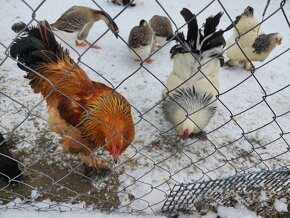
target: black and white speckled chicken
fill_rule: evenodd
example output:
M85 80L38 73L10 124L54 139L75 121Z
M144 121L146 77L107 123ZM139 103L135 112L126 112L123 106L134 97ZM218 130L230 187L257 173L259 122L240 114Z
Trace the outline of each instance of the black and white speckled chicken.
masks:
M235 62L237 61L244 64L244 69L248 71L252 70L252 64L248 61L264 61L277 45L280 45L282 41L282 36L278 33L264 34L258 26L259 25L258 21L254 17L254 10L252 7L248 6L244 11L240 17L239 21L236 25L236 29L234 29L233 34L229 39L227 45L228 49L226 53L228 58L227 65L230 66L234 66ZM238 41L239 47L236 43L237 39Z
M10 152L8 148L5 140L1 133L0 134L0 177L2 178L8 183L13 184L11 185L16 184L19 179L21 175L21 172L18 167L18 163L14 158Z
M216 96L218 93L219 85L218 76L220 68L224 61L223 54L223 49L226 43L222 33L232 28L235 24L232 24L224 30L216 30L223 12L207 18L203 28L198 28L198 24L195 15L189 10L185 8L180 13L184 18L188 25L187 40L182 33L176 34L175 39L179 43L172 47L170 52L173 64L173 69L167 80L166 85L167 89L163 91L163 97L166 99L164 105L164 111L165 115L175 128L178 134L185 139L191 134L200 133L207 125L213 116L216 110L217 101Z

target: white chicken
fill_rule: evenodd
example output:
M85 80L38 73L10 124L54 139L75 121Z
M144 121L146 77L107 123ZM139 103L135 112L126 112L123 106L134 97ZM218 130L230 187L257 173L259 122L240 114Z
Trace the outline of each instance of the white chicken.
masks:
M252 65L249 61L264 61L276 46L281 44L282 40L282 36L277 33L264 34L258 26L259 23L257 21L254 17L254 10L252 7L248 6L241 15L239 21L236 25L236 29L234 29L233 34L229 39L227 43L227 50L226 54L229 59L227 62L228 67L234 66L235 62L237 61L244 64L244 69L248 71L252 70Z
M202 132L213 116L216 110L219 85L218 75L220 67L223 63L223 49L226 43L222 33L232 28L234 23L224 30L215 31L222 15L221 12L214 16L207 18L203 29L199 29L195 15L191 13L188 9L184 8L181 13L188 25L187 39L185 41L183 34L178 33L175 37L179 44L173 46L170 52L173 64L173 69L167 80L166 85L167 89L163 91L163 97L165 98L164 107L163 107L165 115L172 124L176 130L177 134L181 136L185 139L189 137L189 135Z

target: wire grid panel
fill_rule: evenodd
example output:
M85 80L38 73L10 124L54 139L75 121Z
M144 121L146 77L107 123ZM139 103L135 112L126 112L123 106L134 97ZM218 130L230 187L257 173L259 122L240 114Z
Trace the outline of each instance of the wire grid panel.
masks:
M195 205L199 199L206 205L206 201L203 199L210 199L215 201L223 205L230 203L229 195L233 195L233 192L239 193L244 192L245 195L249 195L249 193L264 190L277 193L276 198L278 199L286 196L289 202L290 173L289 169L280 169L282 170L268 171L263 171L240 175L236 175L228 178L216 180L201 182L181 184L175 185L172 189L169 195L162 208L162 211L170 213L181 211L192 211ZM256 195L259 196L260 192Z
M161 91L166 88L165 81L172 69L169 52L172 45L167 45L155 50L151 56L155 62L151 66L143 62L137 64L124 57L128 36L120 31L118 40L113 39L108 29L100 27L99 35L95 39L94 43L102 43L104 49L97 54L90 49L77 49L65 38L56 34L57 40L70 50L70 55L89 75L93 80L102 82L125 95L132 107L136 131L135 140L122 156L110 175L105 178L83 178L83 164L77 156L65 153L60 148L60 137L47 130L48 122L45 99L33 94L31 89L22 77L23 73L16 66L17 62L10 57L9 48L16 37L8 27L7 32L10 38L1 38L0 45L0 79L1 83L0 98L1 102L0 115L0 129L5 136L23 173L23 178L18 187L11 189L9 185L4 184L0 186L0 209L15 208L25 208L27 203L32 204L35 208L45 210L60 210L75 209L72 204L84 202L79 209L91 204L94 209L110 212L114 211L136 213L155 213L160 210L165 201L169 204L167 194L173 186L178 187L188 181L197 181L197 184L209 184L196 190L190 198L209 187L216 187L214 182L198 183L205 180L215 181L222 176L233 175L250 171L254 169L268 170L283 167L289 167L289 119L290 109L280 99L287 99L289 90L289 77L285 76L290 47L286 40L284 47L273 51L273 55L260 65L253 62L254 68L250 74L239 72L242 76L226 68L222 69L217 113L208 126L205 138L195 138L184 141L176 136L175 130L163 117ZM204 22L205 18L219 11L224 12L224 26L228 26L238 14L228 9L229 1L208 1L198 5L189 1L186 6L175 5L172 1L147 1L135 8L124 7L114 8L104 0L103 4L95 1L87 1L88 6L103 10L110 14L116 22L120 20L120 25L134 27L139 21L128 21L128 16L140 7L144 7L148 10L154 6L154 13L168 16L176 30L183 31L186 24L179 13L182 7L189 7L197 16L199 23ZM44 19L39 14L50 10L55 19L60 15L60 11L55 10L55 6L48 1L23 1L14 1L20 17L25 17L28 25ZM280 1L270 5L271 11L261 23L269 26L273 25L271 18L278 16L284 28L274 30L290 35L286 1ZM241 179L250 178L236 176L224 183L231 187ZM279 67L277 61L281 62L280 70L282 79L277 78L271 71ZM94 154L106 160L106 155L100 150ZM280 83L265 84L265 80L275 80ZM69 6L59 2L65 11ZM13 24L16 19L10 19L6 23ZM21 3L21 10L16 6ZM15 197L21 199L14 202ZM218 183L222 188L222 182ZM112 50L121 55L117 55Z

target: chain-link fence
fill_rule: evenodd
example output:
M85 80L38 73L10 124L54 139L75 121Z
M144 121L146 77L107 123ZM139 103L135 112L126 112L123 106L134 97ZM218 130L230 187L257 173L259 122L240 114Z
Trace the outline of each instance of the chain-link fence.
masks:
M0 209L15 208L19 209L31 207L40 210L98 210L106 212L115 212L156 214L173 209L167 205L179 205L179 199L192 209L193 205L187 202L197 202L194 209L203 210L206 204L198 206L200 196L211 198L213 193L215 202L208 200L209 209L222 203L232 202L231 197L241 203L245 202L236 198L237 192L252 205L251 209L261 212L257 204L258 196L267 188L273 195L267 193L270 197L279 199L289 196L289 177L290 153L289 120L290 116L289 91L289 56L290 44L289 3L285 1L270 1L264 17L261 16L267 2L253 3L253 7L263 3L261 8L255 8L255 17L259 20L260 30L264 29L280 33L284 38L281 46L275 48L264 62L251 62L251 58L247 57L252 67L250 72L246 72L238 64L232 68L226 66L222 67L219 75L220 85L217 97L217 111L206 128L203 137L194 137L184 140L176 134L174 127L166 120L162 109L164 100L161 93L166 87L166 80L172 69L169 52L175 41L170 39L165 45L155 49L150 57L155 61L151 64L133 61L127 56L128 35L131 28L137 25L141 19L151 19L147 13L167 16L173 25L174 32L187 32L186 23L180 14L181 8L187 8L196 14L197 22L202 24L208 16L213 15L220 11L224 13L219 28L228 27L243 11L245 5L226 1L175 2L166 0L134 1L136 6L118 6L106 1L73 2L104 11L112 17L120 28L117 40L108 28L97 23L98 30L88 37L93 39L93 34L97 34L93 43L102 44L102 49L97 52L89 47L79 48L73 47L70 37L55 33L57 40L70 51L70 56L89 76L92 80L103 83L125 96L131 107L136 132L134 141L119 158L118 163L112 165L112 171L106 177L98 176L91 178L83 174L83 161L76 155L62 151L61 146L62 141L60 136L50 131L47 127L50 123L47 113L46 100L52 93L44 98L34 93L29 85L28 80L23 78L24 72L17 67L17 60L10 55L11 44L23 33L15 34L10 29L14 22L21 20L30 25L45 19L51 23L60 16L60 10L67 9L74 3L45 1L6 1L2 9L4 16L2 26L8 33L0 37L0 79L1 83L0 98L0 130L6 139L1 146L8 146L22 173L21 178L16 186L0 181ZM240 192L244 191L238 185L257 191L250 199ZM92 154L110 162L103 149L99 149ZM273 185L261 187L264 182L274 181ZM283 184L283 191L278 193L275 188ZM224 33L226 41L233 30ZM252 181L258 178L259 188ZM262 170L260 174L248 174ZM69 130L73 132L78 125ZM217 179L234 176L224 180ZM3 157L10 158L6 153ZM229 192L229 197L223 194ZM183 206L182 211L188 209Z

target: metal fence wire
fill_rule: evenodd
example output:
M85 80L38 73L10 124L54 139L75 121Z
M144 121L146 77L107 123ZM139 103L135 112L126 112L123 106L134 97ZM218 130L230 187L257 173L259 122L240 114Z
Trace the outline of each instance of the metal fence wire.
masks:
M105 84L126 96L131 105L136 133L134 141L121 156L117 164L113 164L113 171L105 177L98 176L91 178L83 175L83 163L77 155L62 152L59 135L48 130L47 125L52 125L48 120L45 99L33 93L26 79L22 77L23 73L17 66L18 61L10 56L9 49L20 33L13 38L0 40L0 131L5 138L0 146L8 146L13 156L2 153L0 158L11 158L17 162L22 173L17 185L13 185L13 179L6 182L0 180L0 210L31 208L44 211L101 210L99 211L139 214L157 214L162 211L172 215L179 211L186 212L193 210L213 210L219 205L233 205L236 201L267 217L273 216L274 199L286 199L289 205L290 187L289 167L290 165L289 102L285 93L289 93L289 73L282 83L275 85L275 78L268 77L267 72L282 61L288 63L288 68L278 68L284 72L289 71L289 41L283 42L283 49L273 51L272 56L262 63L251 62L253 69L240 75L234 70L224 66L223 72L233 71L230 76L220 81L222 87L217 96L217 111L202 137L195 137L185 140L176 135L174 128L164 117L162 107L164 101L161 97L161 90L166 88L165 81L171 70L169 50L176 41L172 40L154 51L151 56L156 61L150 65L143 61L139 64L128 62L124 49L128 49L127 36L120 31L119 37L116 42L120 48L121 57L114 55L113 41L106 44L112 43L111 51L104 49L99 53L93 52L88 48L78 50L60 36L56 35L57 40L68 49L73 60L86 71L91 79ZM286 33L290 34L289 12L285 8L289 2L282 0L278 2L268 1L274 10L264 16L259 25L263 25L272 22L272 17L281 16L281 23L275 27L277 32L283 28ZM226 21L226 26L234 21L239 12L233 16L223 0L213 0L207 2L199 11L189 8L196 16L199 23L212 14L208 14L208 10L216 6L215 12L222 11L224 15L221 24ZM180 24L174 18L181 17L180 11L185 5L178 8L170 8L167 1L151 0L161 13L169 18L176 32L186 32L186 23ZM43 19L38 15L40 10L46 10L48 0L39 1L38 5L29 1L22 0L14 2L31 15L26 21L26 25L34 25ZM117 23L122 16L131 16L135 8L146 6L146 2L133 1L137 6L116 6L114 19ZM95 39L94 43L104 42L110 35L108 28ZM99 2L91 0L90 6L112 15L110 10L104 10ZM264 192L273 202L262 205L258 198ZM107 160L106 153L101 148L92 154ZM96 66L94 61L86 61L95 54L94 60L102 63ZM272 88L264 81L273 79ZM10 30L12 23L7 23ZM104 62L110 59L112 63Z

